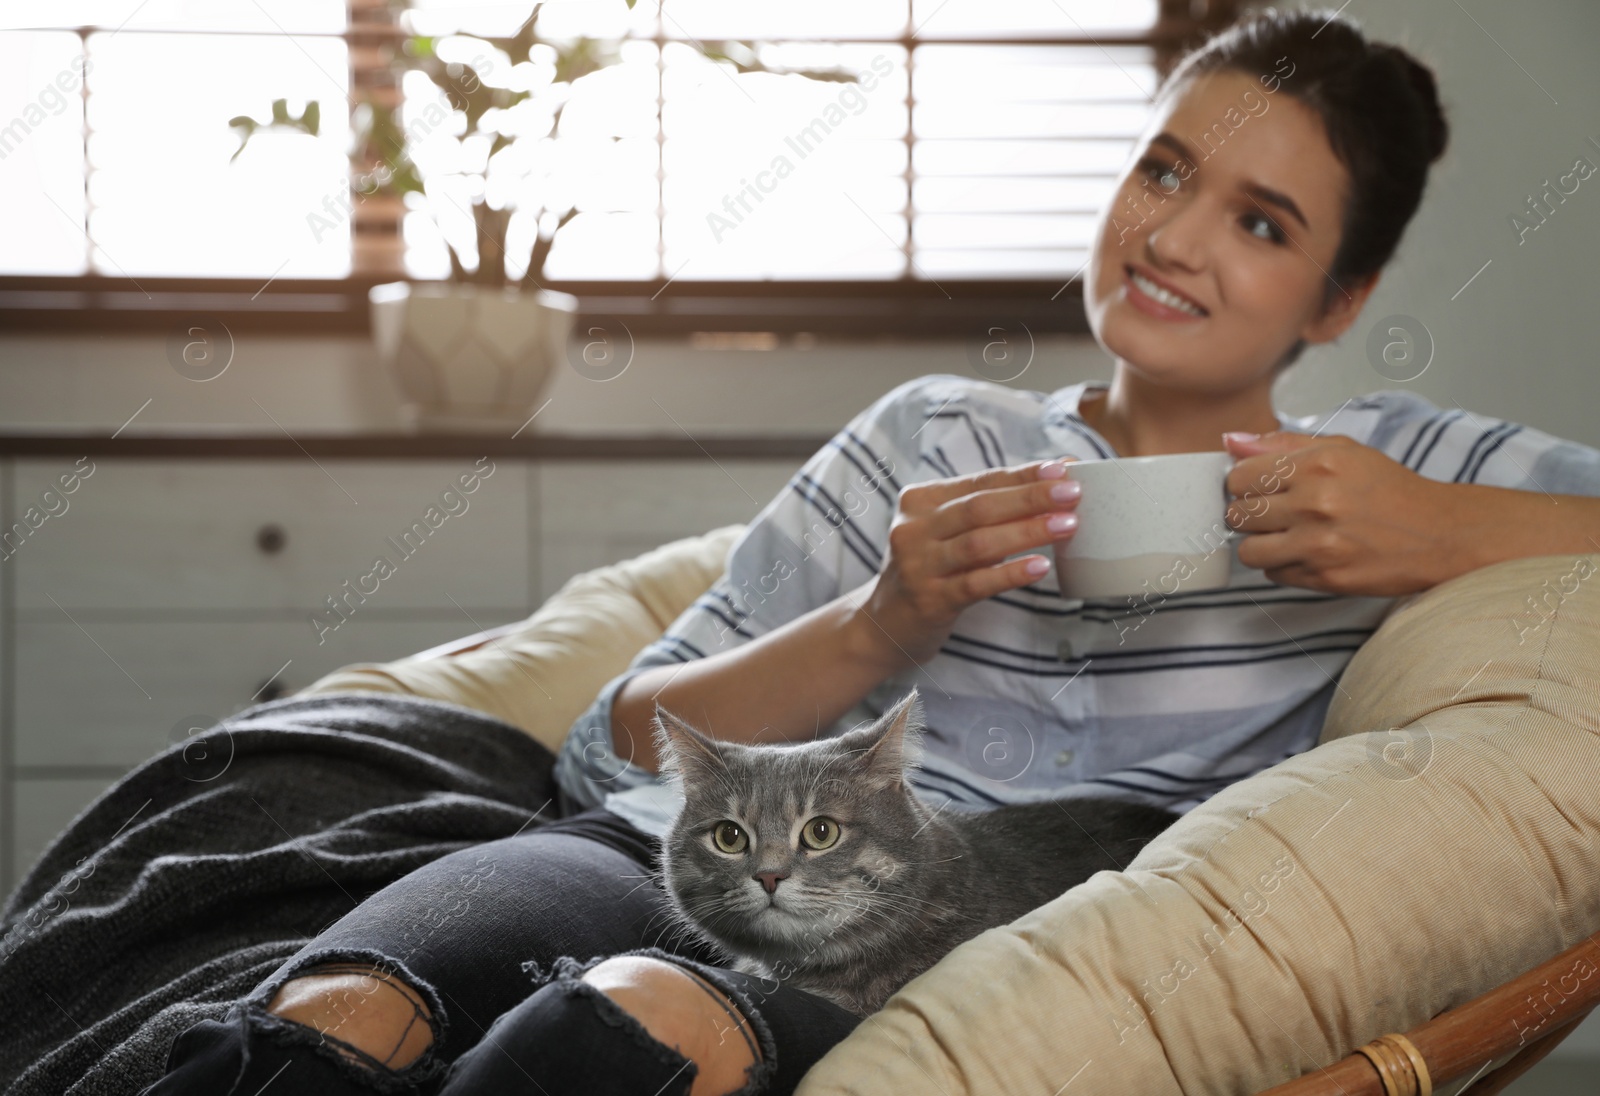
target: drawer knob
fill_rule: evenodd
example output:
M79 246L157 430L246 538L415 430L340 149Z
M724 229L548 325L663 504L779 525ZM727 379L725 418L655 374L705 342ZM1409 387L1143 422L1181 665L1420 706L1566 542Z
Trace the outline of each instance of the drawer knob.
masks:
M256 534L256 543L259 550L264 554L273 555L282 551L287 542L287 532L281 525L269 523L260 527Z

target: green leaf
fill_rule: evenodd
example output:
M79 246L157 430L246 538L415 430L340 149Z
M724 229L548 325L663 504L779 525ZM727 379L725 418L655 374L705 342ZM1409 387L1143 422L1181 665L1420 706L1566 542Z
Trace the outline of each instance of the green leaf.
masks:
M228 126L239 131L240 145L230 158L230 163L236 160L256 133L265 129L287 129L318 136L320 129L320 103L315 100L309 101L298 119L289 114L286 98L272 99L269 122L264 123L246 115L236 116L228 121Z
M254 119L247 116L238 116L230 120L230 127L240 130L240 144L231 157L229 163L235 161L244 150L253 134L259 125Z
M392 109L370 103L370 112L367 116L367 125L356 134L363 153L389 166L391 173L389 181L381 188L380 192L398 196L410 192L425 193L424 184L408 155L405 135L395 119L395 113Z
M617 43L592 39L584 37L571 42L556 46L555 83L570 83L617 62L620 58Z
M765 71L789 75L798 75L810 80L821 82L852 83L859 83L859 74L851 70L831 69L786 68L782 69L769 69Z
M859 82L858 74L851 70L839 68L830 69L790 68L770 66L761 61L754 44L750 42L729 40L720 42L705 42L700 44L700 51L709 61L731 63L739 74L760 73L783 75L799 75L807 79L823 82L854 83Z

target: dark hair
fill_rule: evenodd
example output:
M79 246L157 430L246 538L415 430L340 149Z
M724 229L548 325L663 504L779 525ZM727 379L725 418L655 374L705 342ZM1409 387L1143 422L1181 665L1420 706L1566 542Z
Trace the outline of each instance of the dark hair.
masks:
M1161 83L1157 102L1174 93L1192 78L1225 69L1265 78L1275 72L1282 78L1277 87L1318 113L1332 150L1349 172L1351 189L1344 205L1340 244L1324 287L1324 309L1347 281L1361 281L1385 267L1421 200L1430 164L1441 157L1448 142L1448 128L1431 70L1398 45L1369 41L1360 28L1331 9L1280 11L1269 8L1244 16L1184 56ZM1277 365L1280 370L1296 360L1306 344L1300 339Z

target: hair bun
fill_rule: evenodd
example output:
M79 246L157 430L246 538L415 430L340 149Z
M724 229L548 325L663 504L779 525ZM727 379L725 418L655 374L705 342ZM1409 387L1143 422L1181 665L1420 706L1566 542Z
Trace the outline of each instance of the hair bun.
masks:
M1397 64L1402 74L1415 93L1416 101L1426 132L1426 143L1430 162L1435 162L1443 155L1448 143L1448 126L1438 95L1437 84L1432 70L1400 47L1386 45L1379 48L1389 54Z

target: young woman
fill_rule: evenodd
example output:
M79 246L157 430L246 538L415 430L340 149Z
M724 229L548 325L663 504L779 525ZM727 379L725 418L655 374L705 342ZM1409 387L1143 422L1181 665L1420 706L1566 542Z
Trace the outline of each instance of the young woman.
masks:
M1600 452L1390 389L1300 421L1274 411L1272 382L1307 344L1333 340L1354 323L1418 203L1447 131L1429 70L1329 13L1252 16L1187 57L1162 86L1150 124L1101 219L1084 287L1092 329L1116 363L1113 378L1044 395L956 377L930 377L898 388L854 419L759 516L730 555L727 575L605 691L573 729L558 761L561 815L518 836L440 859L380 892L316 939L222 1023L200 1023L176 1039L168 1074L149 1093L253 1092L291 1069L295 1092L787 1094L813 1062L854 1027L855 1018L811 995L737 975L662 929L660 894L648 883L675 801L658 779L648 727L658 702L727 740L794 740L837 731L874 716L918 685L930 723L917 793L960 810L1053 795L1118 794L1180 809L1315 743L1341 668L1399 597L1501 558L1596 549ZM1063 599L1047 576L1049 545L1073 536L1078 495L1069 460L1214 450L1232 453L1230 524L1243 533L1229 588L1088 601ZM405 923L490 851L499 870L443 940L406 944ZM546 970L562 955L570 959L530 995L525 959Z

